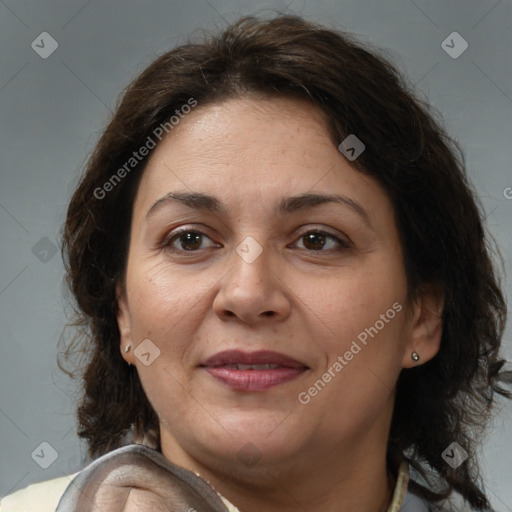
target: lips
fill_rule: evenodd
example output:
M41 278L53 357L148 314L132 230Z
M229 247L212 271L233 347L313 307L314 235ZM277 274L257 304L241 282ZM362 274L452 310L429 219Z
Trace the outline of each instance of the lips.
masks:
M245 352L240 350L231 350L218 353L208 359L200 365L214 378L230 388L239 391L261 391L288 382L303 374L309 368L304 364L294 359L279 353L270 351Z
M269 351L246 352L239 350L228 350L216 354L205 361L201 366L212 367L216 367L228 365L274 365L291 368L295 368L306 367L306 365L294 359L277 352Z

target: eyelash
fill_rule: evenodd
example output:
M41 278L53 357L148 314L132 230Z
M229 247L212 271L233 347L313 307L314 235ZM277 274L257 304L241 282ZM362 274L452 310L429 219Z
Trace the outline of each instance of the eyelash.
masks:
M172 246L173 242L178 239L183 235L191 233L204 236L210 238L203 232L188 228L181 228L164 237L157 247L160 249L165 249L173 252L192 253L201 251L201 249L193 250L178 249ZM302 249L310 253L329 253L332 251L341 251L350 248L350 244L329 232L321 229L311 229L304 232L298 237L298 241L310 233L321 235L334 240L341 246L336 249L324 250Z

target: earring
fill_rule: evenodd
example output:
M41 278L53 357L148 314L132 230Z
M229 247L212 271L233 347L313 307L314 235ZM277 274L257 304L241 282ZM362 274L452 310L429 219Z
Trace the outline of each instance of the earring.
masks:
M412 352L411 356L412 360L416 362L419 361L420 357L418 353L414 351L415 352Z
M129 345L128 345L124 348L124 352L127 353L130 351L131 347L130 343Z

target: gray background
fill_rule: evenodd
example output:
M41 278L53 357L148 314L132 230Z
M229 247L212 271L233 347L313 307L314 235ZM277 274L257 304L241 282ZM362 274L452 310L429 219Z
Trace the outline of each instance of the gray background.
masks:
M70 195L81 169L122 89L158 54L198 34L200 29L221 27L239 15L252 13L269 14L267 8L287 9L335 28L345 29L386 50L424 97L442 113L447 129L462 145L470 174L487 213L488 224L504 255L507 275L507 296L511 297L512 192L511 153L512 113L512 5L510 0L432 1L421 0L363 1L359 0L274 2L213 0L169 1L6 0L0 3L0 118L1 122L0 175L0 324L2 328L0 367L0 497L33 483L78 471L84 462L85 449L75 434L74 414L77 391L56 365L57 343L65 322L65 302L61 287L63 269L59 251L53 254ZM481 454L491 501L498 512L512 511L512 406L506 405L495 420ZM458 31L470 46L455 60L443 50L440 43L453 31ZM50 443L59 456L47 470L40 467L30 456L42 442ZM45 30L58 42L58 49L46 59L41 58L30 45ZM512 360L511 326L505 335L504 355Z

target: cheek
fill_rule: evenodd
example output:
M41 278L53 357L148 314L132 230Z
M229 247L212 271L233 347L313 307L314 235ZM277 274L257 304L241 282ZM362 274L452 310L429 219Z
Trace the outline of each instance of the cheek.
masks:
M137 370L146 395L159 417L186 415L187 397L192 391L189 379L188 364L192 359L191 353L194 324L200 316L199 303L202 290L201 283L193 280L179 278L177 273L163 263L140 265L128 280L128 293L132 295L130 305L132 325L132 334L136 344L148 338L158 347L159 355L151 364L146 366L141 359L137 364Z
M401 370L402 328L404 324L404 308L402 303L394 299L395 295L391 293L382 293L376 298L372 295L364 295L368 300L340 302L340 307L330 309L329 313L333 319L336 314L337 322L332 323L336 335L319 341L319 349L328 354L325 363L316 370L299 397L300 402L309 408L311 418L320 418L324 428L332 430L332 435L339 435L339 431L352 432L370 429L384 409L389 408L397 378ZM345 298L351 298L347 289Z
M369 329L374 335L376 326L380 340L386 340L386 344L397 338L402 321L403 315L398 315L398 309L403 310L406 297L406 285L402 270L394 263L387 265L377 263L366 266L359 271L345 274L336 279L329 280L323 284L320 299L314 297L310 288L304 287L304 291L309 295L303 299L305 303L315 305L315 312L325 326L325 330L329 334L324 340L326 350L330 353L348 350L352 341L360 335L360 340L364 342L365 336L370 340Z
M169 406L166 397L182 397L192 391L190 381L190 368L197 363L196 344L191 342L197 338L198 327L206 314L209 306L205 297L218 280L218 277L202 274L200 278L190 272L179 272L167 262L148 262L132 267L127 280L128 294L130 298L131 329L136 345L147 338L157 346L160 353L151 365L145 366L142 362L137 362L138 373L149 400L159 412ZM174 408L187 401L181 399L172 400Z
M166 263L147 264L134 269L128 281L128 293L131 298L130 305L132 324L132 328L137 339L144 336L163 344L171 340L178 342L183 338L176 333L182 333L195 318L199 318L199 310L201 306L201 300L215 282L203 278L199 279L192 274L180 273Z
M345 275L336 281L329 281L322 295L322 302L318 306L317 314L322 315L323 322L329 326L329 336L317 339L318 349L329 355L322 367L318 369L302 397L306 401L310 396L312 409L316 408L319 415L326 414L332 419L327 423L335 425L354 422L362 426L371 424L370 418L374 418L389 401L401 369L403 334L405 319L406 281L399 257L394 255L387 259L375 260L360 270ZM337 418L338 408L351 412L350 417ZM336 403L339 408L331 407Z

